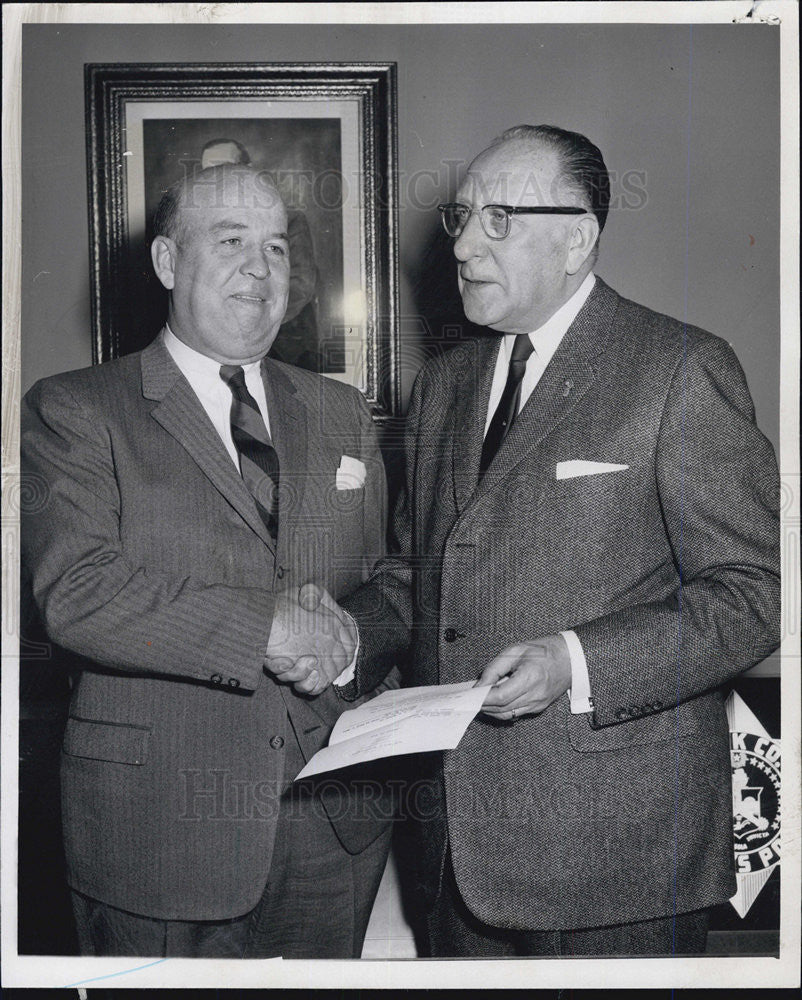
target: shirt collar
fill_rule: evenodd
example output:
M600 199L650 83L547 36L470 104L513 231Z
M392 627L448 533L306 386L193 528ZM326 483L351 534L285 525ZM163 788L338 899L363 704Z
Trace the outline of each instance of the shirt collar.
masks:
M594 273L590 272L573 295L540 327L528 335L538 356L545 364L552 357L563 338L592 291L596 280ZM504 346L508 362L511 355L516 334L505 335Z
M213 359L195 350L175 336L167 323L163 331L163 342L175 362L184 375L192 374L208 380L219 380L221 364ZM241 365L246 375L259 366L262 362L258 360L250 363Z

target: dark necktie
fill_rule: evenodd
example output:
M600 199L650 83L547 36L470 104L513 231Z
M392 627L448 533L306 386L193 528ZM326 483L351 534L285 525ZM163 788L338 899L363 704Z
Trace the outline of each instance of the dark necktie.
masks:
M232 436L240 458L240 469L243 480L253 496L260 515L273 539L277 537L278 519L279 461L257 403L246 387L243 368L239 366L223 365L220 370L220 375L230 388L232 395L230 418Z
M507 380L501 399L489 425L483 444L480 463L480 476L484 475L516 418L521 394L521 383L525 372L527 360L533 352L533 347L529 336L523 334L517 336L513 347Z

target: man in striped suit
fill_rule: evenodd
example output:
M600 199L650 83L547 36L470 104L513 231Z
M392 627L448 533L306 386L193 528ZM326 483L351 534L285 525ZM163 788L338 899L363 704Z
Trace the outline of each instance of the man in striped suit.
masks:
M290 278L286 210L271 179L246 167L228 165L205 170L168 190L158 210L152 252L155 272L170 294L168 324L146 350L99 366L42 380L27 394L22 407L22 458L25 472L44 481L49 502L23 521L23 548L36 602L52 640L81 657L63 746L62 799L67 866L82 952L96 955L358 957L388 849L389 813L368 774L353 772L340 782L292 785L304 762L323 745L344 704L328 682L347 667L354 651L354 631L332 602L305 602L303 584L314 579L339 598L364 580L384 547L385 477L371 417L362 395L346 385L265 358L285 312ZM315 634L310 654L296 664L304 637Z

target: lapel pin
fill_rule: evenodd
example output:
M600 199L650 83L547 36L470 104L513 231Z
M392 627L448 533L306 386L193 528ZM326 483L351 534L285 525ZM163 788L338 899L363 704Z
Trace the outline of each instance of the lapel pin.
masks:
M571 379L567 379L564 383L564 387L562 395L565 399L569 396L574 385L573 381Z

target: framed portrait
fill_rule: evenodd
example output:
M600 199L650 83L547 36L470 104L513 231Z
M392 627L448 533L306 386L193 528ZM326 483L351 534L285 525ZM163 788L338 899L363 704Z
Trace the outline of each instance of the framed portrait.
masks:
M272 175L287 205L291 268L288 308L270 356L354 385L363 392L377 421L398 415L400 394L397 341L396 63L136 64L87 64L85 72L94 361L104 361L145 347L166 319L167 296L151 267L152 218L163 192L176 181L220 162L246 163Z

